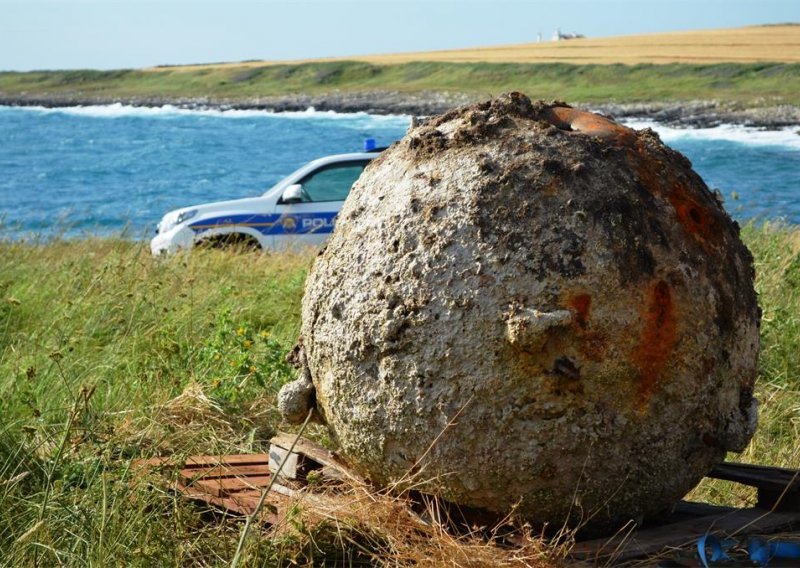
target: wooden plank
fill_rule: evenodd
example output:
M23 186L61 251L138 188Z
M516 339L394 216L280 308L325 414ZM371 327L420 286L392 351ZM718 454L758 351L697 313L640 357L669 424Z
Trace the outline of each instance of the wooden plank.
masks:
M756 533L766 534L800 523L800 513L770 513L760 509L744 509L730 513L708 516L624 534L605 539L599 539L577 543L570 552L571 556L579 560L618 562L656 554L667 547L679 548L694 545L700 537L708 532L723 535L746 535Z
M762 488L758 488L757 497L757 507L768 510L789 511L800 511L800 492L791 490L787 491L783 490L779 491Z
M186 488L181 492L185 497L194 501L201 501L230 513L245 515L249 515L253 513L260 499L261 491L251 491L239 493L229 497L215 497L203 491L199 491L192 488ZM270 524L276 524L285 518L289 500L277 494L268 496L264 506L258 516L261 520Z
M334 453L320 445L304 438L300 438L297 442L294 448L294 452L300 453L323 466L338 470L342 472L343 476L357 482L363 483L364 481L362 477L354 472ZM295 441L296 435L280 432L270 440L271 444L278 446L286 450L290 449Z
M320 445L305 438L300 438L295 442L296 435L279 432L270 441L271 444L289 450L294 443L294 452L301 453L323 465L338 465L339 461L334 453Z
M249 465L268 464L269 458L268 454L259 454L225 455L214 455L192 456L188 457L184 460L176 456L157 457L145 459L136 460L132 462L132 470L152 469L161 466L179 466L184 469L208 467L222 465Z
M286 518L291 503L298 499L311 504L312 511L306 511L306 520L311 519L320 520L331 515L332 511L346 509L350 506L347 498L340 504L340 498L322 495L318 496L295 490L275 482L265 499L264 506L259 514L259 519L263 522L273 525L280 525ZM249 489L226 496L219 496L213 495L205 488L198 488L194 486L185 487L179 487L180 492L188 499L200 501L234 514L249 515L253 513L264 489Z
M679 515L689 517L703 517L713 515L727 514L739 510L734 507L724 506L698 502L680 501L675 507L672 515Z
M187 499L204 503L227 513L246 515L252 514L262 494L272 479L268 467L268 453L247 455L191 456L184 461L176 456L135 461L137 469L164 466L181 467L178 481L171 487ZM289 505L295 498L313 502L312 508L320 507L329 512L339 506L339 498L325 498L309 495L285 484L274 483L265 498L264 507L259 515L260 521L280 527L287 514ZM301 444L319 456L322 452L313 443ZM340 471L338 463L331 457L330 461ZM313 512L309 518L319 518ZM326 462L331 456L323 456Z
M655 518L647 522L645 526L640 528L647 528L680 522L697 518L730 513L739 510L739 508L715 505L705 503L681 501L675 507L671 513Z
M186 459L184 465L184 469L202 467L221 465L251 465L268 464L269 458L268 454L261 453L259 454L225 455L217 456L206 455L204 456L192 456Z
M243 514L251 514L254 510L260 498L260 492L255 490L238 493L232 496L226 497L219 497L212 495L204 490L189 486L182 488L181 493L186 497L195 500L199 500L215 504L229 510Z
M707 476L712 478L731 481L754 487L775 491L782 491L789 487L788 491L800 491L800 477L797 470L776 467L730 462L723 462L715 466Z
M194 481L191 485L193 488L204 490L217 497L227 497L238 492L250 490L260 490L268 486L271 476L250 476L241 478L217 478L209 479L201 478Z
M234 466L220 465L208 467L202 467L186 469L181 470L180 475L183 479L192 480L203 478L213 478L240 477L254 475L269 475L269 469L266 464L261 464L257 465L252 465Z
M792 511L800 511L800 473L796 470L784 468L729 462L725 462L717 465L707 477L731 481L754 487L758 490L758 498L757 507L769 510Z

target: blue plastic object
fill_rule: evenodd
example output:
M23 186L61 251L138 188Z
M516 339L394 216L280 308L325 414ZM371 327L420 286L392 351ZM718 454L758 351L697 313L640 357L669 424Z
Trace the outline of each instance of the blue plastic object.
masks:
M765 567L774 559L793 560L789 563L780 563L779 566L800 566L800 544L792 542L776 541L769 542L759 538L753 537L748 541L747 550L750 560L760 566ZM712 535L706 534L697 541L697 549L700 561L704 568L708 568L721 562L726 562L732 560L725 552L738 544L736 541L728 539L721 541ZM708 555L709 548L711 553L710 559Z
M365 152L370 152L376 149L377 146L376 141L374 138L367 138L364 142L364 148Z
M704 568L710 568L709 561L715 563L724 560L730 560L730 558L723 549L723 545L717 538L712 535L707 533L698 540L697 547L700 560ZM711 547L711 559L707 558L707 547Z
M749 540L747 548L751 560L759 565L763 567L768 565L769 561L773 559L780 559L787 560L789 559L800 560L800 544L780 541L766 542L761 539L753 537ZM790 565L800 565L800 562L795 562Z

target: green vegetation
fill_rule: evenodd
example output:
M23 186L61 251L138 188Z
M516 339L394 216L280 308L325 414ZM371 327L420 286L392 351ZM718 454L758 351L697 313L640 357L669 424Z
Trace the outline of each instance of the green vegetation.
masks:
M242 523L234 519L202 517L200 508L157 489L131 470L132 459L175 453L262 451L279 423L274 408L274 393L292 374L282 359L297 334L303 280L313 254L279 255L203 250L167 259L152 259L144 244L105 239L34 244L0 242L0 458L0 564L12 566L90 565L225 566L233 557ZM744 460L799 467L800 349L800 230L747 227L742 235L755 254L761 303L764 309L762 370L757 394L762 402L762 425ZM554 553L537 549L505 554L484 542L437 538L400 526L397 501L363 508L360 519L312 526L294 509L280 535L249 541L246 566L429 560L433 558L484 565L523 558L532 565L551 565ZM695 496L740 504L754 496L732 491L722 483L703 483Z
M556 98L579 102L626 102L683 101L696 99L744 102L754 105L783 103L800 104L800 64L766 63L724 63L704 65L676 64L603 65L593 64L455 63L421 62L387 65L347 61L296 64L184 68L180 67L155 70L0 72L0 95L75 98L97 98L105 101L153 98L209 98L219 101L247 100L262 96L368 91L436 91L466 93L482 97L510 90L520 90L535 98L551 99Z
M800 231L766 225L761 228L745 227L742 238L754 254L757 277L756 287L762 309L760 371L755 395L760 401L760 418L758 431L748 448L741 455L731 454L730 460L796 468L800 468L800 447L796 444L800 436ZM690 498L738 506L753 505L756 501L755 490L724 481L705 480L690 494Z
M274 394L291 373L282 359L298 330L298 307L309 256L271 256L210 250L164 262L154 261L145 246L122 241L92 240L40 245L0 244L0 460L0 562L10 566L39 565L153 566L224 565L234 556L239 524L206 525L193 507L137 482L130 470L131 458L168 454L262 451L275 426ZM253 554L262 561L279 559L283 543L277 542ZM303 553L300 544L285 559Z

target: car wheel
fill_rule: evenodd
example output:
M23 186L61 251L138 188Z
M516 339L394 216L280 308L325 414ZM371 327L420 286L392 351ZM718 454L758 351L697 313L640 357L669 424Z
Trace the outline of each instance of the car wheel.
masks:
M260 243L256 238L249 235L238 233L230 233L232 234L218 235L206 238L196 243L197 248L234 250L240 252L248 252L257 251L261 249Z

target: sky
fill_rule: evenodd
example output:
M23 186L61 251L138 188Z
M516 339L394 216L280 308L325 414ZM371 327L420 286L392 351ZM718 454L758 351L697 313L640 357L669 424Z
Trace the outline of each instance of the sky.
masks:
M598 37L800 21L800 0L369 0L244 0L199 2L187 0L148 1L84 0L0 0L0 70L73 69L84 68L107 69L259 59L281 60L485 46L536 41L539 31L546 40L557 29Z

